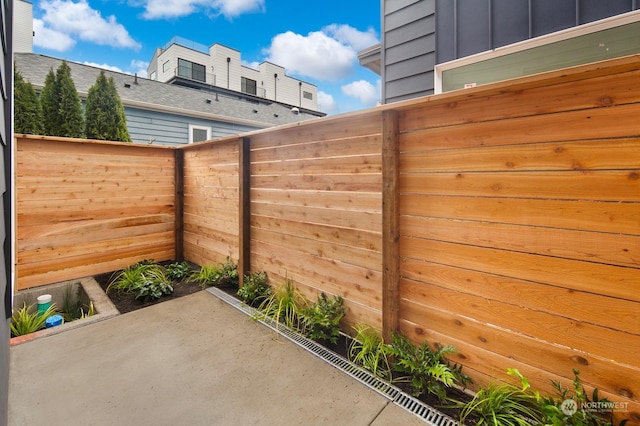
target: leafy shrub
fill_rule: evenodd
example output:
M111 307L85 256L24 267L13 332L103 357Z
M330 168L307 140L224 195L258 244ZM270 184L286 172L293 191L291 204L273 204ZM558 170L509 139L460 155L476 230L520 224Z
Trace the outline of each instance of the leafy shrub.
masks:
M22 308L15 310L11 318L10 328L12 336L16 337L34 332L44 328L45 324L47 318L57 313L57 309L55 304L51 304L47 310L41 313L34 309L34 305L27 306L25 302Z
M335 296L328 298L324 292L318 298L316 303L301 311L303 329L306 335L313 340L320 341L328 341L335 344L340 334L340 329L339 324L345 313L344 302L341 296Z
M392 334L392 344L387 346L387 354L393 356L393 371L408 374L414 391L414 395L418 396L425 393L434 394L443 402L447 397L446 388L456 383L467 384L471 381L469 377L461 373L461 366L451 366L445 357L456 352L455 348L451 345L443 346L438 344L434 351L425 340L419 346L413 344L405 334Z
M155 265L155 267L151 267L145 270L143 279L134 290L136 300L137 299L141 299L146 302L147 301L157 299L165 295L171 294L173 292L173 288L171 284L171 281L167 276L164 269L159 265Z
M175 282L179 282L188 279L192 271L190 266L188 262L184 261L180 262L175 262L170 264L165 267L166 271L167 278Z
M170 280L168 279L164 269L161 265L155 263L151 260L144 260L128 267L114 274L106 290L107 294L112 288L122 292L135 294L136 299L142 299L145 301L156 299L164 295L170 294L174 291Z
M373 374L388 381L391 377L391 369L387 358L387 354L384 342L376 330L366 324L358 324L353 327L355 334L354 339L350 342L348 354L349 360L371 372Z
M271 292L271 288L268 284L268 278L266 272L258 272L245 275L242 287L238 289L237 294L243 302L251 306L258 306L267 298L268 298Z
M204 265L197 271L190 275L189 279L199 283L204 287L208 287L212 286L219 287L226 287L237 288L239 284L239 276L236 263L235 265L228 257L225 262L218 266L212 265Z
M556 391L557 397L542 397L537 394L540 405L545 417L543 424L557 426L563 425L572 426L611 426L611 409L602 411L610 402L606 399L599 399L597 389L593 390L591 400L582 384L579 375L579 371L574 368L573 391L573 395L570 394L570 390L563 387L562 383L558 381L552 381L552 385ZM562 404L570 400L575 402L575 413L563 409ZM597 405L599 410L585 410L580 407L584 406L588 407L592 405ZM629 421L625 419L618 424L623 426Z
M479 389L473 399L461 407L460 418L462 424L467 418L474 415L478 418L476 425L515 426L528 426L532 424L544 424L542 412L536 394L530 390L529 381L516 369L508 369L508 374L517 376L521 382L521 387L506 383L491 383L485 388Z
M293 284L290 280L286 280L285 283L275 289L263 300L258 309L263 317L269 317L278 322L283 324L287 327L297 331L301 329L301 312L307 304L306 299Z

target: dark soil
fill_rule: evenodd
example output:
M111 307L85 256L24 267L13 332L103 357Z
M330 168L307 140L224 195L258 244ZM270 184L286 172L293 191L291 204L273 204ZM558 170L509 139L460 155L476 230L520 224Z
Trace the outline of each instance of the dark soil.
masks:
M115 272L106 273L98 275L94 277L95 279L121 314L133 311L187 295L204 290L199 283L187 281L179 282L173 284L173 293L168 295L163 296L155 300L145 302L135 298L135 295L127 293L120 292L116 290L110 290L107 294L106 290Z

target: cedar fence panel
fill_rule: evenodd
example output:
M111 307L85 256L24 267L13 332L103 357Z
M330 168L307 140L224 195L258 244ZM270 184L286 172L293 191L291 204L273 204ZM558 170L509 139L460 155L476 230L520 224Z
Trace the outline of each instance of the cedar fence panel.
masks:
M174 151L164 148L61 138L16 135L16 228L17 290L117 270L144 259L166 260L174 258L174 216L175 198L174 175Z

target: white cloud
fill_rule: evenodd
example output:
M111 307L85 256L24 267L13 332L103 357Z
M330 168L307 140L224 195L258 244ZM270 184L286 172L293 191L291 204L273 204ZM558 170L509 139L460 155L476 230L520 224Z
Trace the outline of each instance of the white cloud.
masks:
M264 50L268 61L282 66L290 73L308 77L323 81L337 81L350 75L357 63L357 51L378 43L376 35L373 29L362 32L348 25L333 24L323 28L322 31L311 32L305 36L290 31L276 35L271 42L271 46Z
M33 24L34 36L33 41L34 45L41 48L63 52L72 48L76 43L76 41L68 35L64 33L46 27L44 22L39 19L34 19Z
M149 62L140 60L132 60L130 64L130 69L132 70L131 74L136 74L140 77L143 78L147 78L147 69L149 65Z
M83 64L86 65L111 71L117 72L119 73L123 73L123 72L119 67L106 64L99 64L92 62L85 61Z
M318 110L323 112L329 115L334 114L338 112L338 108L337 104L332 95L318 90Z
M344 44L322 32L312 32L304 36L289 31L278 35L272 39L271 45L266 51L268 56L267 61L283 66L288 72L317 79L334 81L344 78L350 74L357 58L356 53L353 48Z
M264 10L264 0L145 0L145 11L142 16L147 19L153 19L176 18L189 15L201 11L210 11L214 14L222 15L230 19L240 15L246 13Z
M55 46L50 48L54 50L65 50L71 47L68 41L77 39L88 42L116 47L139 49L141 45L133 39L122 25L118 23L114 16L109 16L105 19L101 16L100 12L90 7L86 0L75 2L71 0L45 0L40 3L40 8L44 11L44 15L39 19L34 19L34 28L47 35L56 35L58 44L40 39L37 45L43 47L46 43Z
M364 32L358 30L348 25L332 24L323 28L323 32L331 36L342 43L353 47L357 51L370 47L379 43L375 30L371 28Z
M344 95L358 99L365 106L374 106L380 98L380 82L378 81L377 87L365 80L359 80L342 86L341 90Z

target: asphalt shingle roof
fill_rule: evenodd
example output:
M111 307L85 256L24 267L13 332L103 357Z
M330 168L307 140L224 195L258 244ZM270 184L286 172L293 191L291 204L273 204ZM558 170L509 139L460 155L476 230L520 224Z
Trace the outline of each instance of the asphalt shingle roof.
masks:
M230 93L215 93L151 80L113 71L104 70L107 78L112 78L123 103L126 106L152 110L158 110L185 115L190 115L222 121L227 121L260 127L264 127L292 123L322 116L322 113L313 114L303 111L298 114L292 113L291 106L267 100L258 102L247 100L240 93L236 96ZM16 67L27 81L31 82L37 89L42 87L50 69L56 70L62 62L62 59L31 53L15 53ZM102 68L67 61L76 89L82 98L86 97L88 90L95 82Z

